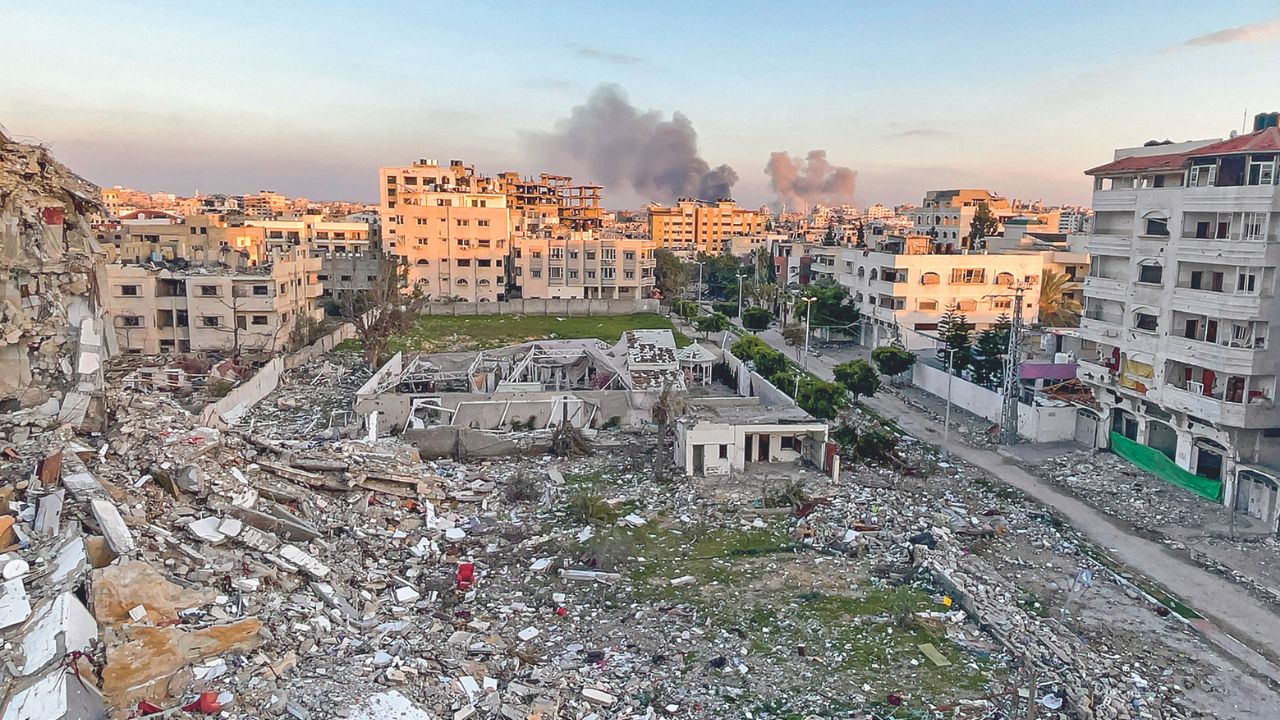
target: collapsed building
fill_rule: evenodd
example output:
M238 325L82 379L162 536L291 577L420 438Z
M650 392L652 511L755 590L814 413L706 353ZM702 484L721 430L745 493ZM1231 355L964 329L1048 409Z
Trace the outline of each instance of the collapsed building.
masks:
M0 401L7 409L23 411L8 422L45 427L55 422L79 424L101 418L102 363L107 353L92 271L103 255L89 225L101 211L99 189L64 166L43 146L20 143L0 132L0 266L5 271L0 287Z
M477 353L437 353L408 358L398 353L366 382L356 395L355 410L371 433L401 431L416 441L441 428L444 438L457 438L452 429L497 432L523 431L551 428L567 423L577 428L642 427L655 421L653 408L667 390L680 392L687 407L675 425L675 465L688 475L719 474L747 470L752 464L806 462L829 471L833 464L828 447L827 425L797 407L793 401L724 350L695 344L678 349L671 330L628 330L613 347L597 339L540 340ZM715 382L713 368L722 364L727 382Z

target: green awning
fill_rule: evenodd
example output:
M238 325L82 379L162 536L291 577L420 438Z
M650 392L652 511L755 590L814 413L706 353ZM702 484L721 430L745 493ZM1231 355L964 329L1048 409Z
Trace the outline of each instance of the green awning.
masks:
M1113 431L1110 436L1112 450L1136 466L1153 474L1160 478L1215 502L1222 502L1222 485L1221 481L1200 476L1180 467L1159 450L1142 445Z

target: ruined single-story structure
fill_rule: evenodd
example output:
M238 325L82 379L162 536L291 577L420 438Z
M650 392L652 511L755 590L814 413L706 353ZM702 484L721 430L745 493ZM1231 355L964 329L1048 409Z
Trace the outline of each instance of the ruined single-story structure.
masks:
M675 461L689 475L714 475L746 470L755 465L770 463L808 462L824 470L827 464L828 426L795 405L763 405L758 397L743 398L710 398L691 401L684 416L676 422Z

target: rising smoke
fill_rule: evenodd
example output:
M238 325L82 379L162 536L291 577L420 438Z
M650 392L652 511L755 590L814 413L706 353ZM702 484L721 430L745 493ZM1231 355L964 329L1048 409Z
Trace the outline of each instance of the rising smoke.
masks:
M552 132L531 133L523 137L530 155L540 166L575 175L577 179L611 186L628 185L642 198L665 202L685 197L713 200L731 197L732 187L740 178L728 164L712 168L699 154L696 133L689 119L677 111L667 120L659 110L642 111L630 103L622 89L615 85L602 85L594 90L584 104L574 107L567 118L558 120Z
M856 171L846 167L832 165L827 159L825 150L811 150L805 159L790 156L787 152L773 152L764 170L770 177L770 185L780 204L786 205L788 209L803 209L815 204L834 205L852 203L856 184Z

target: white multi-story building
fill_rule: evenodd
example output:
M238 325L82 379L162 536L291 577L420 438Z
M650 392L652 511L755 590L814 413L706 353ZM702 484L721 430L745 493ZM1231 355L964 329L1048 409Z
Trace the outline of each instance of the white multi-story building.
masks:
M1276 271L1280 256L1280 189L1277 185L1280 129L1269 127L1223 141L1203 141L1116 150L1114 161L1086 172L1094 178L1092 233L1078 236L1077 246L1092 255L1092 265L1084 285L1085 311L1079 332L1083 342L1078 377L1092 389L1096 405L1079 413L1083 421L1077 436L1113 449L1165 478L1265 521L1274 531L1279 510L1276 496L1280 471L1280 415L1275 404L1276 378L1280 357L1268 336L1272 325L1280 321L1280 304L1276 298Z

